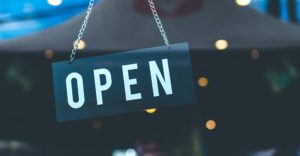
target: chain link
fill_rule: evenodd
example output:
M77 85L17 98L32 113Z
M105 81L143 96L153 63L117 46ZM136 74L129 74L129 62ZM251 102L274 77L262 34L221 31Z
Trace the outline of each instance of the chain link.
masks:
M87 26L88 21L90 14L91 14L94 3L94 0L90 0L88 8L86 14L85 18L80 30L79 30L78 34L77 39L73 47L73 49L71 53L69 63L71 64L74 60L76 56L76 51L77 53L78 46L82 37Z
M155 6L153 0L148 0L150 8L151 8L152 13L154 17L155 23L156 21L157 27L158 27L162 37L163 37L163 39L167 47L170 48L170 46L167 35L164 29L159 16L158 14Z

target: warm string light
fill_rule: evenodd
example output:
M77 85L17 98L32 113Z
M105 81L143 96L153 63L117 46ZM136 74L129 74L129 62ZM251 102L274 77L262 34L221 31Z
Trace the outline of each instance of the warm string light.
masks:
M252 59L256 59L255 60L259 58L260 56L260 52L257 50L253 50L252 49L251 54Z
M51 50L46 50L44 53L46 59L51 59L53 56L53 51Z
M155 108L151 109L146 109L145 111L150 114L151 114L155 113L157 109Z
M251 2L251 0L236 0L237 5L242 6L246 6L250 4Z
M222 39L218 40L215 42L215 47L219 50L224 50L228 48L228 42L226 40Z
M202 87L206 87L208 84L208 79L206 77L202 77L198 79L198 85Z
M206 123L206 128L209 130L214 130L216 127L216 122L213 120L208 120Z
M85 41L81 40L80 39L78 46L77 50L78 49L79 50L83 50L86 46L86 45ZM76 42L75 40L73 43L73 46L75 46Z

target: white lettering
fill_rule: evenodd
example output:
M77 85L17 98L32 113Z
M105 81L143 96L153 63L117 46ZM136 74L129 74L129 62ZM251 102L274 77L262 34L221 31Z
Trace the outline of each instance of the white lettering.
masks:
M82 76L78 73L74 72L70 74L69 74L66 79L66 81L67 97L69 106L75 109L82 107L85 101L83 82ZM76 79L78 91L78 102L74 102L73 95L72 80L75 79Z
M105 69L98 69L94 70L94 75L95 85L96 95L97 103L98 105L102 105L103 103L102 91L104 91L110 88L112 84L112 80L111 73L110 74L109 70ZM100 75L104 75L106 80L106 83L102 85L101 83L100 76Z
M158 78L164 90L167 95L173 94L171 81L170 74L169 70L168 59L163 59L162 62L164 75L165 79L163 79L163 77L155 61L149 61L150 72L151 76L152 86L154 98L155 97L159 96L158 82L157 78Z
M131 90L130 86L132 85L136 85L137 83L137 79L129 79L129 70L131 70L138 69L138 68L137 64L130 64L128 65L124 65L122 66L123 74L124 84L126 99L126 101L141 99L142 98L141 93L137 93L133 94L132 95Z

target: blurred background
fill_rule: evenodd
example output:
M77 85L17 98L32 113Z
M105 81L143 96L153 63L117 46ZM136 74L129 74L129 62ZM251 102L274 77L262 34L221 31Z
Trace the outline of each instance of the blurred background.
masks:
M63 156L67 155L78 156L84 155L91 156L232 156L300 156L300 83L299 79L300 57L300 0L158 0L154 1L165 24L171 43L186 42L190 44L194 78L198 103L170 108L155 108L134 113L62 123L56 122L51 63L57 61L67 60L89 2L88 0L0 0L0 145L0 156ZM79 58L118 52L133 49L146 48L163 44L152 17L146 0L97 0L86 33L79 46ZM143 26L133 26L146 23L150 30Z
M11 0L7 1L1 0L2 4L0 7L0 29L1 33L0 40L4 40L25 35L31 34L62 23L75 16L79 14L87 8L88 0L72 0L74 1L66 0ZM244 1L236 2L242 5L247 5L263 13L269 14L278 18L285 22L289 22L298 23L300 20L300 0L245 0Z

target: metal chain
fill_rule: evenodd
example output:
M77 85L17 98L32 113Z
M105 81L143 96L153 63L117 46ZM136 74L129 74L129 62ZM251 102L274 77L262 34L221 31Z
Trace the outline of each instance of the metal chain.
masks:
M78 47L78 46L83 35L86 27L87 27L88 20L93 7L94 3L95 0L90 0L89 4L84 21L78 34L76 42L71 53L69 62L70 64L75 60L76 54ZM170 44L169 43L168 38L162 24L153 2L153 0L148 0L150 8L151 8L155 21L163 38L167 47L170 48Z
M71 53L69 63L71 64L74 60L76 56L76 51L77 53L78 46L82 37L87 26L88 21L90 14L92 11L92 10L94 3L95 0L90 0L88 8L86 14L85 18L80 30L79 30L78 34L77 39L73 47L73 49Z
M163 41L164 40L167 47L170 48L170 46L167 35L164 29L158 14L154 4L153 0L148 0L150 8L151 8L153 16L154 16L154 19L157 25L157 27L158 27L162 37L163 37Z

